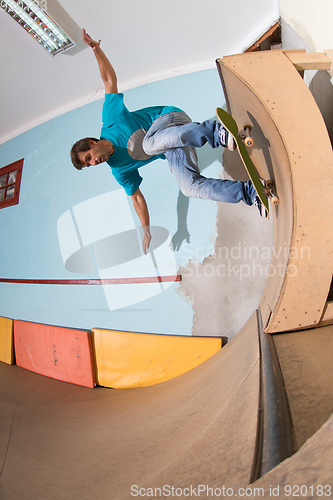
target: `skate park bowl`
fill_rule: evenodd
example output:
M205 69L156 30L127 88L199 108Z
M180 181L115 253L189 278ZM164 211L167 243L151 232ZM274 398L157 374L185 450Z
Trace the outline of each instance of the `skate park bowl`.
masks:
M332 379L333 326L331 282L333 269L332 234L333 209L331 202L333 162L332 148L323 119L299 72L319 64L330 70L330 59L324 54L312 60L310 55L276 50L227 56L216 61L228 107L240 128L251 123L254 144L249 153L261 177L275 182L279 205L269 207L274 226L274 240L271 269L258 309L232 340L226 344L219 338L176 338L172 336L153 336L129 332L81 331L29 324L6 318L0 320L1 389L0 490L3 498L106 499L127 499L134 496L162 498L166 497L279 496L283 498L298 493L305 498L331 495L332 476L331 467L333 436ZM115 351L116 368L109 361Z

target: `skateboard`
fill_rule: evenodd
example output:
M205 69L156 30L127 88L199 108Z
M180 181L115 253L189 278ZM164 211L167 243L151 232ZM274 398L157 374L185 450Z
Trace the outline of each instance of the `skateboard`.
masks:
M279 199L275 191L275 185L273 180L266 180L262 181L251 159L247 150L247 147L251 147L254 145L254 141L251 135L252 126L249 124L244 125L244 129L239 132L237 124L230 114L221 108L217 108L216 113L219 120L223 125L232 135L235 141L239 153L243 163L260 199L267 211L268 216L269 214L269 207L268 198L270 198L273 205L277 205L279 203Z

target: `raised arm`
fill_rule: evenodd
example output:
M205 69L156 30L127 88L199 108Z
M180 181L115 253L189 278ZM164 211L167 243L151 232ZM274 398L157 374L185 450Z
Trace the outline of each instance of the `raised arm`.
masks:
M82 29L82 35L83 41L92 48L99 66L100 73L105 87L105 93L107 94L118 93L117 83L117 79L115 71L113 67L108 59L100 47L100 41L98 42L92 39L89 34L86 33L85 29Z
M151 239L150 228L150 222L148 208L144 197L139 188L137 191L131 196L133 203L134 207L142 225L144 233L144 239L143 237L142 247L145 254L146 254L150 244Z

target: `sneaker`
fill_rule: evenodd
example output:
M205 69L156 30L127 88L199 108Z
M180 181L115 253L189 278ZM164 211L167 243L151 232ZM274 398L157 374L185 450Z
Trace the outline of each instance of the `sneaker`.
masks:
M236 144L234 139L232 135L226 130L222 124L219 124L218 135L221 146L222 146L229 149L227 150L234 151L236 148Z
M266 218L268 217L268 214L266 208L262 203L259 197L260 196L256 196L253 201L253 203L258 209L261 217Z

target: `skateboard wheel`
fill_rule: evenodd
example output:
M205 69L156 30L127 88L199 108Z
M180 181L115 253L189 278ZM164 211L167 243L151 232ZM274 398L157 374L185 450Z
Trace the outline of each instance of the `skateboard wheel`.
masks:
M274 205L278 205L279 203L279 198L277 196L273 196L271 200L272 204Z
M244 135L244 142L247 147L251 147L254 145L254 141L251 136L252 125L250 124L245 124L243 133Z

